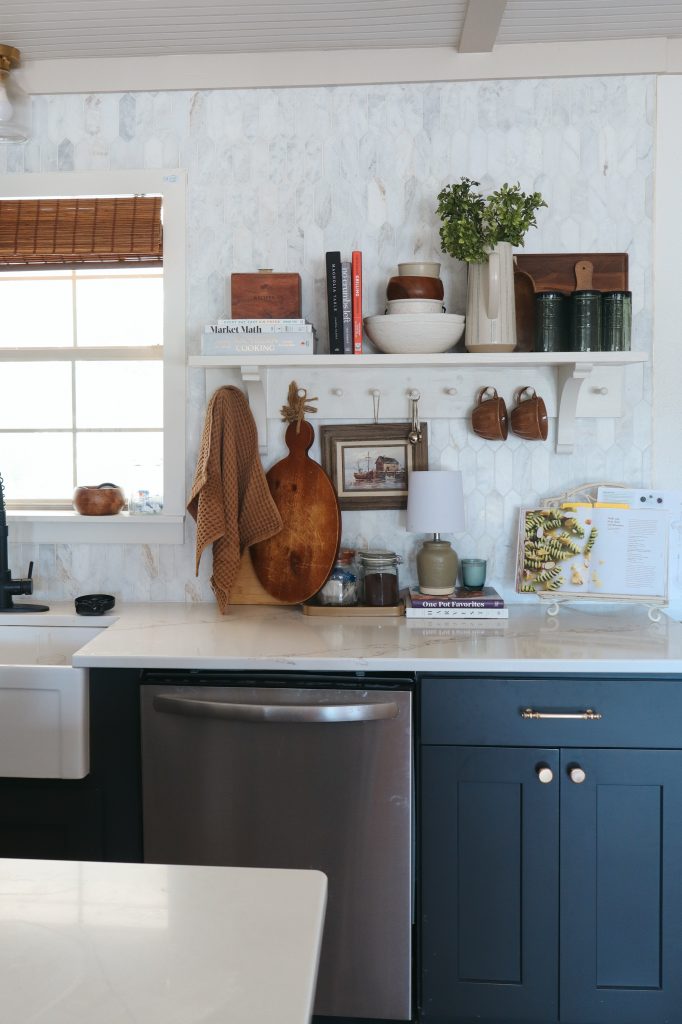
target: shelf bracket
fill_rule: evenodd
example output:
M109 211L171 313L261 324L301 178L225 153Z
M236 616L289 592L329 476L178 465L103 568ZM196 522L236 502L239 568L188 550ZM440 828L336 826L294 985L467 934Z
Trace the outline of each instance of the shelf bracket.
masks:
M557 435L556 450L558 454L571 454L574 448L575 440L575 423L579 396L585 381L591 374L595 365L589 362L576 362L559 367L558 374L559 393L558 398Z
M264 377L268 370L257 365L241 365L240 370L241 378L246 390L250 408L256 424L259 448L260 454L266 454L268 449L266 398Z

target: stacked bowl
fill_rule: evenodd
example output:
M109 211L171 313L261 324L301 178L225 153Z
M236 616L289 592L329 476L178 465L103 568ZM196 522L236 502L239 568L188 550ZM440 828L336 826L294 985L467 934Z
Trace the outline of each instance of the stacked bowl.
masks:
M379 351L391 354L415 354L442 353L451 349L463 336L465 321L464 316L446 313L443 303L444 291L442 282L439 276L440 263L427 261L398 264L399 275L390 278L387 288L387 314L367 317L364 321L366 333Z

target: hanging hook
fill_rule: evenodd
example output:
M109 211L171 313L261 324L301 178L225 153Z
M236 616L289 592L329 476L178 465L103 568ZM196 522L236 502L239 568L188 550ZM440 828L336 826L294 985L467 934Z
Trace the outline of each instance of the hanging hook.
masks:
M373 399L373 416L374 424L378 424L379 420L379 413L381 393L380 389L374 388L371 392Z

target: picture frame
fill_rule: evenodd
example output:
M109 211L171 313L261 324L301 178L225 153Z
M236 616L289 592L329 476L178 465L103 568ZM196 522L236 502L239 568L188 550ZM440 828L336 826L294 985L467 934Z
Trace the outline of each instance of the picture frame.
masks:
M428 469L428 430L425 422L420 425L420 439L414 444L407 438L413 428L408 421L395 423L336 425L320 426L321 459L323 467L332 481L341 509L349 510L386 509L406 509L410 471Z

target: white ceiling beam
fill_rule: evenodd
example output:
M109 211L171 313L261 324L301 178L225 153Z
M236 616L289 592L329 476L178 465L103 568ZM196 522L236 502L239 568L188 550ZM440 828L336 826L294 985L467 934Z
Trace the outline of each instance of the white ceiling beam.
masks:
M459 53L480 53L492 51L506 6L507 0L469 0L460 38L458 49Z
M78 94L138 91L297 87L422 82L492 80L605 75L682 74L682 39L649 38L643 39L542 44L498 45L492 53L458 54L452 47L339 51L216 55L206 54L163 57L52 60L28 61L13 73L29 94Z

